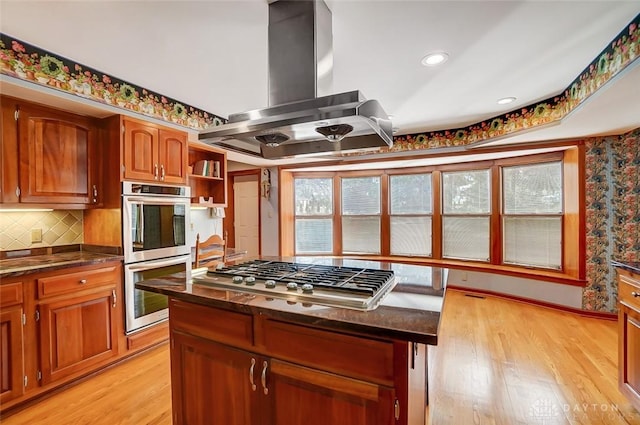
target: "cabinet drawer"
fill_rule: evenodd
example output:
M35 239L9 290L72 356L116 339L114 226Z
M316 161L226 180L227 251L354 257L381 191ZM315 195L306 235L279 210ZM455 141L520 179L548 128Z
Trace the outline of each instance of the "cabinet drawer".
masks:
M619 293L619 299L620 301L637 310L640 311L640 281L634 279L630 276L619 271L618 281L619 285L618 291ZM638 294L635 296L632 294Z
M113 266L84 270L72 269L67 273L63 272L59 275L37 279L37 284L38 298L40 299L97 287L119 281L117 274L118 266Z
M23 300L23 282L15 282L15 283L0 285L0 307L7 307L12 305L21 304Z
M248 348L253 345L253 319L251 315L183 302L172 298L169 303L170 331L179 331L225 344Z
M339 374L391 386L394 380L394 349L393 342L376 340L310 328L267 319L263 327L263 344L267 352L271 356L296 363Z

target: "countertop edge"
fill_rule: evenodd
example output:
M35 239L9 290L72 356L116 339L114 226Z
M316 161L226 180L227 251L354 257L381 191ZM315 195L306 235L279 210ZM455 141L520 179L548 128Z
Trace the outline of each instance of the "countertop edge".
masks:
M438 339L437 334L427 334L404 329L391 328L356 322L315 316L252 305L242 302L235 302L231 300L223 300L185 292L180 292L180 288L184 287L184 283L175 283L176 290L160 287L144 282L137 282L136 288L163 294L178 300L247 314L267 316L276 320L281 320L322 329L340 332L348 332L375 338L393 339L433 345L437 345ZM441 321L441 312L430 312L438 319L438 328ZM170 283L162 279L164 285Z
M83 258L68 260L40 265L35 265L19 267L13 267L6 270L0 270L0 280L14 277L18 277L33 274L54 271L72 267L77 267L117 262L121 263L123 260L123 256L107 254L98 254L92 253L92 258Z
M640 263L633 263L625 262L614 260L612 260L611 263L612 266L640 275Z

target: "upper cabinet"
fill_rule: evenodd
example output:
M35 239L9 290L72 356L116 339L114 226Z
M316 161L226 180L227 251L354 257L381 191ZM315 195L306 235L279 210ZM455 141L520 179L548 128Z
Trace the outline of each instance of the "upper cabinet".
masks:
M196 142L194 143L189 143L189 155L188 159L189 169L189 184L191 188L192 203L209 207L227 207L227 187L226 183L227 167L227 152L202 143Z
M93 119L20 101L2 98L2 140L2 203L18 203L77 206L81 208L100 205L101 186L100 171L101 154L99 150L97 125Z
M187 142L187 137L186 133L157 126L153 124L129 118L123 118L122 158L123 164L123 179L128 180L169 183L174 184L186 184Z

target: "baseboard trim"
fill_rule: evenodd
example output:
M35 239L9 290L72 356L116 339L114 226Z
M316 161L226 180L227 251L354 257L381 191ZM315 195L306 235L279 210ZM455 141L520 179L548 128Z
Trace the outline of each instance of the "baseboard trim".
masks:
M447 284L447 290L455 290L472 294L479 294L516 301L537 306L544 307L580 315L580 316L600 319L613 321L617 321L619 316L615 313L585 310L577 308L565 306L544 301L531 299L514 295L487 290L474 288L470 288L456 285Z

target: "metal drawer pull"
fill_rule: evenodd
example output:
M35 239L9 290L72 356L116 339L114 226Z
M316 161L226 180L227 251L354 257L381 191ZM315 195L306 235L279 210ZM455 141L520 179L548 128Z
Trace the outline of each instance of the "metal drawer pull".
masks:
M112 302L112 307L115 308L117 304L117 297L115 289L112 289L112 298L113 304Z
M263 370L261 376L261 382L263 387L263 391L265 395L268 395L268 389L266 385L266 374L268 365L267 361L264 361L263 364Z
M256 362L254 358L251 359L251 364L249 372L249 375L251 386L252 391L256 391L257 387L255 384L254 379L254 369Z
M78 282L81 284L86 284L87 282L87 280L86 279L82 279Z
M157 180L158 178L158 164L154 164L154 179Z
M165 169L163 163L160 168L161 170L161 180L164 181L165 179Z
M634 297L640 297L640 293L634 291L630 293L632 294L631 295Z

